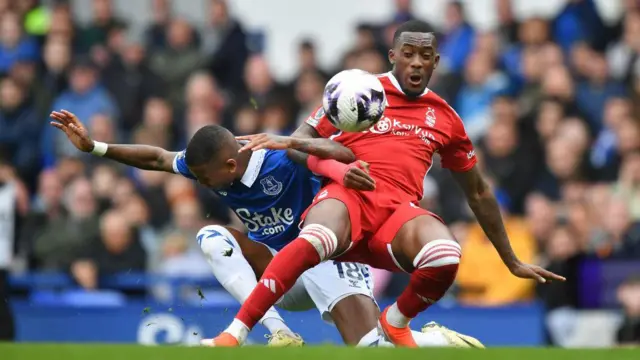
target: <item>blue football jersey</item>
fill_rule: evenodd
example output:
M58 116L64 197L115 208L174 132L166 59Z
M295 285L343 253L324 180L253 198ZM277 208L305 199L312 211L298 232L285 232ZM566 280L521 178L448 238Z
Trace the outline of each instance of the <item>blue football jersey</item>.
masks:
M296 238L299 232L298 226L301 216L321 187L321 180L306 168L295 163L288 158L286 151L278 150L258 150L252 154L245 173L240 181L235 182L228 188L215 191L220 197L237 215L248 230L250 239L267 245L275 250L279 250ZM190 179L196 180L186 165L184 150L175 157L173 165L174 172Z

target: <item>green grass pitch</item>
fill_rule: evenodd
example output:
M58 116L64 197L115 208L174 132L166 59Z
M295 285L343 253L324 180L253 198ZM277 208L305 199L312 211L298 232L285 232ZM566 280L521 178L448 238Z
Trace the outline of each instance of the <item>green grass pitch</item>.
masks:
M640 359L640 349L571 350L535 348L500 348L484 350L450 349L401 349L367 348L361 349L331 346L277 349L262 347L247 347L236 349L193 348L174 346L161 346L149 347L133 345L75 344L0 344L0 360L40 360L44 359L79 360L139 360L143 359L166 360L174 359L203 360L249 359L256 360L382 360L403 359L446 360L495 360L499 359L512 360L634 360Z

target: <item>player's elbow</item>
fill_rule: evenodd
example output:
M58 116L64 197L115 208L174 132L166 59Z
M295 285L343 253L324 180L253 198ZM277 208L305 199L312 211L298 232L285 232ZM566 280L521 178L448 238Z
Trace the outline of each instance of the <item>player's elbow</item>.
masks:
M480 206L488 200L495 199L491 189L485 181L480 178L478 184L472 191L468 191L466 195L468 203L472 209L478 206Z

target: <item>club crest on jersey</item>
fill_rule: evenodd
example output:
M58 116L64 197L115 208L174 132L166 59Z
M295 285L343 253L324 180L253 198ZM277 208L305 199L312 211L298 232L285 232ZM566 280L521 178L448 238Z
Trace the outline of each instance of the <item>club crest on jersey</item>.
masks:
M425 117L426 119L425 123L430 127L434 127L436 122L436 118L435 111L432 107L428 107Z
M317 126L319 122L325 115L325 111L323 107L320 107L313 116L311 116L307 119L307 123L312 126Z
M270 196L274 196L279 194L282 190L283 186L283 184L275 179L274 177L270 175L265 178L260 180L260 184L262 185L263 191L266 194Z

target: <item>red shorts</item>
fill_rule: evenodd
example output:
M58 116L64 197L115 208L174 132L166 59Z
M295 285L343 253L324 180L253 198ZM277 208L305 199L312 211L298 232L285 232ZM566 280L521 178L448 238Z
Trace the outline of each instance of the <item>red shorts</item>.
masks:
M351 234L352 246L348 252L338 257L336 260L363 263L381 269L392 271L404 271L397 263L391 252L391 243L402 226L407 222L421 215L433 216L442 221L438 216L420 207L415 203L408 201L397 201L404 195L378 189L371 192L360 192L346 188L336 183L330 183L319 191L313 202L302 215L303 222L309 210L316 204L327 199L335 199L344 203L347 208L351 224Z

